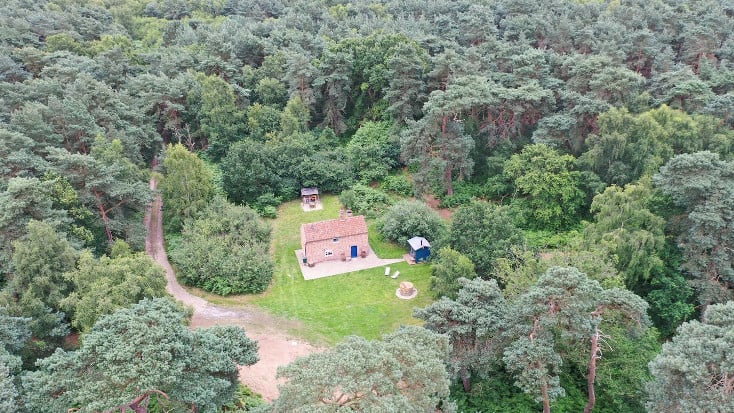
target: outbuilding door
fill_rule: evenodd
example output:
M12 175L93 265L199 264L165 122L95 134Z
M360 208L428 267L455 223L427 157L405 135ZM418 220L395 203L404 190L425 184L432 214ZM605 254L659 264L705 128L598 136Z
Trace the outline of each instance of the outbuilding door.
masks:
M351 256L352 258L356 258L358 255L358 247L356 245L352 245L351 248Z

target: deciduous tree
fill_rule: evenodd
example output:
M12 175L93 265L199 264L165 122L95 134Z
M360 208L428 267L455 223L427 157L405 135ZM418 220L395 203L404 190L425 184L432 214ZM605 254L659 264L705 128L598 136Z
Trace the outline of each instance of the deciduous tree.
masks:
M432 259L431 268L432 273L430 287L433 293L436 298L445 297L456 300L458 291L461 287L459 280L462 278L470 280L476 277L475 266L468 257L448 247L444 247L437 250L434 248L435 257Z
M110 256L105 255L96 260L89 252L82 253L74 270L65 274L65 278L72 281L75 290L61 301L62 306L71 316L71 325L82 332L89 331L99 317L136 303L144 298L154 298L166 295L166 282L164 270L143 252L133 253L123 241L117 241Z
M390 124L386 122L365 122L356 132L346 146L346 152L354 171L355 175L362 184L369 184L374 181L380 181L398 164L399 150L398 139L390 131Z
M8 306L9 314L32 318L29 326L34 337L38 340L55 340L66 335L69 330L60 303L73 289L71 283L64 277L64 273L73 269L76 261L77 253L63 236L55 231L50 224L32 220L28 224L28 233L24 238L14 243L14 251L12 259L12 277L0 295L0 304ZM43 343L36 343L41 350L43 350Z
M248 140L232 145L220 165L223 173L223 185L228 196L233 202L242 203L252 203L261 195L267 193L279 193L279 173L284 171L276 168L274 161L277 159L271 147L263 143Z
M481 277L488 277L494 265L495 260L508 254L512 246L524 244L525 240L521 230L515 226L507 208L495 206L482 201L473 201L472 203L460 207L453 215L448 237L448 244L454 249L470 258L476 267L477 274Z
M664 264L660 256L665 245L664 219L654 214L648 207L652 195L649 181L635 185L629 184L624 187L610 186L601 194L595 196L591 206L591 212L595 214L595 222L586 227L584 235L585 242L608 251L618 270L625 275L625 283L628 288L633 289L650 280L654 275L662 272Z
M527 225L532 228L556 230L567 228L576 222L585 202L585 195L581 188L581 175L575 168L575 159L569 155L563 155L544 144L535 144L527 146L518 154L512 156L504 165L504 172L514 183L516 190L516 199L521 202L519 209L526 214Z
M444 235L445 225L441 217L425 203L420 201L401 201L389 207L379 219L377 223L377 227L381 234L388 240L393 241L400 245L406 245L409 239L418 236L426 238L430 242L434 242L438 243Z
M167 147L163 164L164 170L164 177L159 186L162 192L165 206L163 214L166 223L170 230L178 232L186 219L194 217L198 212L204 209L207 203L213 196L215 191L211 173L197 155L188 151L181 143Z

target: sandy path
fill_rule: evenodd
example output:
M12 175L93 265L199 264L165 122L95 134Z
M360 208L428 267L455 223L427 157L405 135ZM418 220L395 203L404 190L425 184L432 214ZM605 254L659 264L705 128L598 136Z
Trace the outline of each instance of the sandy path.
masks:
M192 295L178 283L173 270L167 259L163 237L161 210L162 210L162 199L158 195L145 216L145 224L148 231L146 242L146 250L151 257L166 270L167 289L176 299L193 308L194 312L191 324L192 328L220 325L235 325L244 327L249 337L257 341L259 345L259 362L252 366L240 367L240 381L270 401L278 396L276 373L278 366L285 365L299 357L320 350L306 342L288 335L283 331L291 331L299 329L299 323L277 317L253 306L237 308L227 308L214 305L199 297ZM151 178L150 185L151 190L156 190L156 181Z

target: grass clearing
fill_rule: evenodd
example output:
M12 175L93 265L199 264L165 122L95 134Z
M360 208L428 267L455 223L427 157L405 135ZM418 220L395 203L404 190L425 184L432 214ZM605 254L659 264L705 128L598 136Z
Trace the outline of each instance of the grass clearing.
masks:
M334 344L347 335L358 335L372 340L393 331L400 325L421 323L411 315L414 308L427 306L432 300L429 291L430 267L426 265L409 265L404 262L391 265L393 270L399 270L401 274L397 280L384 276L384 267L380 267L308 281L304 280L293 251L300 248L300 224L337 218L340 205L337 196L322 196L323 210L303 212L298 200L281 205L278 219L273 221L273 243L275 266L274 282L268 291L259 296L251 297L248 301L269 310L275 314L302 321L311 333L310 339ZM370 245L380 258L398 258L407 252L405 248L383 241L370 224ZM408 280L412 282L419 291L418 297L412 300L400 300L394 294L400 282Z
M307 332L304 338L316 343L335 344L348 335L357 335L370 339L380 338L384 334L392 332L401 325L420 324L412 315L414 307L425 307L433 301L429 290L430 266L425 264L413 265L402 262L390 265L392 271L399 270L401 275L396 279L384 276L384 266L307 281L303 279L294 251L300 248L300 224L337 218L340 205L337 196L322 196L323 210L305 212L301 209L300 200L285 203L280 207L277 219L269 221L273 226L273 237L272 250L275 268L273 283L265 293L254 296L243 295L222 297L197 289L186 288L191 292L217 305L233 305L252 304L266 309L276 315L301 321ZM407 252L407 248L385 241L377 232L373 222L368 221L370 247L381 258L400 258ZM401 281L411 281L420 293L413 300L403 300L396 297L395 293Z

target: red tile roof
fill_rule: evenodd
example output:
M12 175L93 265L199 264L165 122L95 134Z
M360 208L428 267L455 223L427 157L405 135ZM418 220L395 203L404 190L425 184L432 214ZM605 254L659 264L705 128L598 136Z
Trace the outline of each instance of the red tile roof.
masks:
M301 229L301 237L304 244L310 242L368 233L367 226L364 216L359 215L324 221L302 224Z

